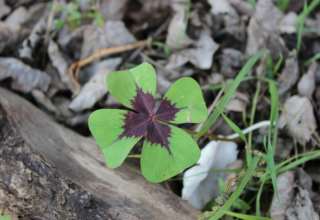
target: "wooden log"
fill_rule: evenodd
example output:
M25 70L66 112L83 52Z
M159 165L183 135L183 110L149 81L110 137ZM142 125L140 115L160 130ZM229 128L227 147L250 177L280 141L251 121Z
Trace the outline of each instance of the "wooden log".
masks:
M136 169L126 164L119 169L113 170L106 168L101 154L93 140L79 135L55 122L47 115L22 98L0 87L0 207L4 208L17 215L19 219L48 220L104 220L108 219L133 220L141 219L146 220L189 220L197 218L198 212L172 193L161 186L156 184L147 183Z

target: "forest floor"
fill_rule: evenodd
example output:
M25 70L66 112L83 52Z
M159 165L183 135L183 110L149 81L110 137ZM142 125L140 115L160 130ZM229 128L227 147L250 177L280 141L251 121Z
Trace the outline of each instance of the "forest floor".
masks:
M140 0L88 0L62 1L0 0L0 86L13 91L30 101L58 122L85 136L90 136L87 121L90 113L99 108L119 107L118 103L109 95L105 83L105 77L112 71L129 68L146 61L157 69L158 93L162 96L173 82L184 76L190 76L200 84L210 115L205 124L184 126L200 137L198 143L202 151L200 163L202 174L188 179L184 173L167 181L163 185L202 211L202 219L219 219L223 216L227 219L288 219L315 220L320 218L320 138L319 134L320 106L320 0L156 0L152 1Z

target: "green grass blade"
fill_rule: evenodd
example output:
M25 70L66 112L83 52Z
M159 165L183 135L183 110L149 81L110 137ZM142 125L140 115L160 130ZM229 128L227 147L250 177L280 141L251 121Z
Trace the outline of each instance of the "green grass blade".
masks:
M225 214L236 218L238 219L245 220L271 220L270 218L258 216L249 215L237 213L229 211L225 211Z
M309 59L303 64L308 65L309 65L314 62L320 59L320 53L316 53L314 56Z
M216 220L220 219L224 216L226 212L230 210L232 206L241 195L243 192L245 188L255 173L255 171L259 161L259 159L258 157L254 157L251 164L250 165L246 171L245 174L239 183L236 190L235 190L229 198L222 207L221 207L215 212L213 214L209 219L210 220Z
M196 136L198 138L202 137L203 135L207 133L207 132L216 121L223 112L226 106L230 101L235 94L237 89L242 81L244 80L246 76L250 73L254 66L264 53L262 52L258 52L258 53L251 57L240 71L238 75L236 77L227 88L225 93L223 97L219 100L216 107L203 124L200 130Z
M8 215L0 215L0 220L11 220L11 217Z
M282 173L292 169L307 162L311 160L318 159L320 158L320 151L318 150L316 151L308 152L308 154L286 165L278 168L278 173Z
M256 214L257 216L261 216L261 208L260 203L263 190L265 182L265 180L262 180L261 184L258 191L256 199Z
M271 98L271 109L270 120L271 124L269 128L267 142L267 151L266 158L267 166L267 170L270 174L274 191L277 192L276 177L277 173L274 158L275 150L277 142L277 134L278 136L277 124L279 113L279 106L278 93L277 88L275 82L274 82L270 80L269 83L269 90Z
M291 0L277 0L277 6L280 10L285 11L286 11L289 5L290 1Z
M301 13L298 18L297 25L297 43L296 47L297 51L299 51L301 47L302 39L302 35L304 31L304 28L305 20L312 11L319 5L320 1L320 0L313 0L309 5L305 4L302 12Z
M251 111L250 116L250 126L253 125L253 124L255 120L256 108L257 108L258 100L261 88L261 82L259 81L257 82L256 91L253 98ZM246 147L246 154L250 153L250 156L245 156L248 157L252 157L251 154L252 154L253 138L253 132L250 132L248 135L248 143Z
M241 128L238 127L229 117L222 113L222 116L224 120L233 131L237 133L242 140L247 143L247 140L244 134L241 129Z

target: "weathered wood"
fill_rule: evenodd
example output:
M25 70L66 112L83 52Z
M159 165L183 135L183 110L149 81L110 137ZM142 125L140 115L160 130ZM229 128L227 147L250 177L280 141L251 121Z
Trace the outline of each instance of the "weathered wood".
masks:
M45 114L25 100L10 92L0 88L0 207L4 207L17 214L19 219L56 220L97 220L114 219L129 220L133 219L182 220L196 219L198 212L192 208L179 198L159 185L147 183L140 175L137 170L127 165L123 165L120 169L112 170L105 167L102 157L97 147L92 139L83 137L56 123Z

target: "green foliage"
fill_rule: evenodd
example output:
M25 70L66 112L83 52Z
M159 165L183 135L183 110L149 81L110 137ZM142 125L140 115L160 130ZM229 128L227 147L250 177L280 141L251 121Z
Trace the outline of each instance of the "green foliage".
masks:
M245 220L272 220L269 218L258 216L249 215L237 213L229 211L226 211L225 213L226 215L234 217L238 219Z
M193 140L191 136L181 129L171 125L171 136L169 141L170 145L171 154L164 148L158 145L154 145L145 140L142 151L141 164L141 168L143 176L150 182L160 182L165 180L180 173L185 169L195 164L198 160L200 156L200 151L197 143Z
M88 122L90 130L104 155L107 165L112 168L120 166L129 154L132 148L139 140L144 139L141 156L141 167L142 173L146 179L152 182L160 182L172 177L180 173L185 169L195 164L198 160L200 156L200 150L196 143L188 133L181 129L170 124L195 123L203 122L207 116L207 109L199 86L196 81L191 78L187 77L182 78L175 82L164 96L163 100L172 104L176 110L174 118L167 121L159 121L160 124L153 130L145 130L148 133L140 134L142 127L146 125L144 121L139 121L132 126L128 121L127 115L139 115L138 109L153 109L151 100L155 100L156 90L156 73L154 68L148 63L144 63L132 69L110 73L107 78L107 88L111 95L130 110L104 109L97 110L90 115ZM167 146L152 142L147 134L154 136L160 134L160 140L168 141ZM123 135L128 125L138 130L132 135ZM170 112L161 111L162 116L166 116L174 114ZM166 128L171 132L167 136L162 127ZM141 90L145 96L140 97ZM153 118L153 114L149 120L158 120ZM136 101L138 96L138 98L138 107ZM131 111L132 108L135 112Z
M164 97L177 105L175 106L181 109L177 114L175 119L171 122L176 124L189 123L198 123L202 122L206 120L208 114L207 110L202 94L200 87L196 81L188 77L184 77L177 81L171 86L167 92Z
M247 0L247 2L249 2L254 8L256 4L256 0Z
M228 213L231 208L236 202L239 198L243 192L245 188L251 179L254 175L259 161L259 157L254 157L250 165L245 172L237 186L236 190L234 191L225 203L221 206L217 207L213 207L213 211L205 214L209 217L209 220L216 220L221 219L224 215Z
M237 133L242 140L246 143L247 143L247 140L244 134L241 129L241 128L238 127L235 122L234 122L228 117L224 114L222 112L222 116L224 120L233 131Z
M269 128L267 140L267 152L266 156L267 166L267 170L270 174L273 186L275 192L277 192L276 177L276 169L274 160L275 150L277 142L277 138L278 132L277 126L279 111L279 104L277 86L276 88L275 82L271 81L269 83L269 90L271 98L271 107L270 122L271 124Z
M285 11L286 11L289 5L290 1L291 0L277 0L277 6L280 10Z
M71 28L76 28L80 26L84 21L88 21L89 22L93 21L97 26L102 27L104 24L104 19L101 13L94 5L96 1L91 2L92 6L90 10L86 11L82 11L80 8L78 0L73 0L66 4L64 3L54 2L52 8L52 10L56 13L61 15L56 18L55 17L54 24L56 29L61 29L65 26L63 25L67 25Z
M304 28L305 20L314 9L320 4L320 0L312 0L312 1L308 6L306 2L303 9L303 10L300 14L298 18L297 25L297 42L296 47L297 51L299 51L301 47L302 39L302 35L304 31Z
M211 127L217 120L222 113L223 113L225 108L230 101L234 96L236 92L236 91L240 84L251 71L254 66L261 57L263 53L264 52L260 52L255 55L251 57L241 70L234 80L229 84L225 90L225 92L224 96L220 99L212 113L211 113L206 121L202 125L200 130L197 135L197 138L199 138L206 134L207 132Z
M305 66L306 64L307 66L316 61L320 59L320 53L317 53L305 62Z
M0 215L0 220L11 220L11 217L8 215Z

